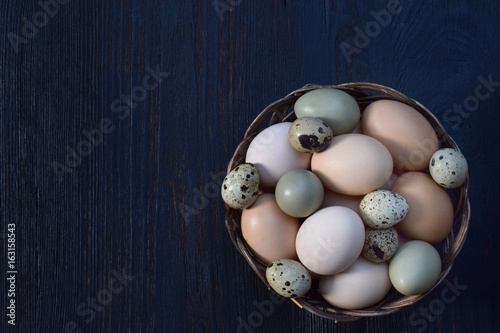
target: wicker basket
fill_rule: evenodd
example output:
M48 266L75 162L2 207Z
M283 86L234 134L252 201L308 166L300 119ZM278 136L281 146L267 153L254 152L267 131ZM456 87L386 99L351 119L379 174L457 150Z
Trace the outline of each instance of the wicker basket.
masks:
M468 178L461 187L448 191L454 203L454 222L452 230L445 240L436 245L442 259L442 268L440 279L432 289L424 294L412 296L404 296L400 294L393 288L383 300L372 307L360 310L346 310L333 307L324 300L317 290L318 284L314 282L308 294L303 297L290 300L300 307L319 316L341 322L351 321L366 317L385 315L395 312L406 306L413 304L427 295L445 279L451 268L465 241L468 229L470 217L470 205L468 197ZM334 86L315 85L309 84L291 93L270 105L261 112L248 128L242 141L238 146L228 166L228 173L237 166L245 162L246 151L254 137L262 130L268 126L285 121L292 121L296 119L292 108L296 100L306 92L320 88L334 88L342 90L348 93L356 99L362 112L369 103L382 99L390 99L402 102L412 107L421 113L431 124L438 136L441 148L449 147L460 151L459 147L447 133L436 117L427 109L419 103L390 88L371 83L347 83ZM266 266L256 258L242 236L241 229L241 211L227 207L226 226L234 244L266 286L271 290L265 276Z

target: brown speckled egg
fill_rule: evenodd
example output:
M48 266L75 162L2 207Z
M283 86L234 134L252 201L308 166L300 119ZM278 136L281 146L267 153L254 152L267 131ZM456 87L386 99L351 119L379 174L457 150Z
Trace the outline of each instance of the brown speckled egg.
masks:
M269 264L266 270L266 278L271 288L280 295L287 298L292 298L301 297L307 293L311 287L312 279L308 270L298 261L289 259L280 259Z
M232 170L225 178L222 183L221 194L224 201L229 207L236 209L243 209L248 207L254 203L257 198L259 190L259 174L257 169L252 163L246 163L240 165Z
M318 152L324 149L331 141L333 137L332 130L321 119L313 117L303 117L295 120L290 127L289 132L289 138L291 144L297 151L309 153Z
M387 229L372 229L366 230L365 235L365 241L362 253L364 257L372 262L377 263L388 261L396 252L398 248L398 235L397 231L393 228L389 228Z

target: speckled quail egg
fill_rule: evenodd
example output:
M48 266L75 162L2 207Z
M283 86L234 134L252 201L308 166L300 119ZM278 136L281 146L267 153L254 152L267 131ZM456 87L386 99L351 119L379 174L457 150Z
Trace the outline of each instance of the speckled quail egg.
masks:
M328 125L318 118L312 117L303 117L295 120L290 127L289 132L289 137L291 145L297 150L301 152L312 153L321 151L330 143L333 137L332 131Z
M233 169L224 179L222 184L221 193L224 202L230 207L236 209L243 209L252 205L257 198L259 191L259 174L257 168L252 163L244 163Z
M386 190L376 190L365 195L360 203L360 215L365 224L374 229L385 229L393 226L402 220L408 212L409 208L408 202L400 195L394 192Z
M282 259L269 263L266 270L266 278L272 289L280 295L287 298L295 298L304 296L308 292L311 287L312 279L308 270L298 261L290 259Z
M466 180L468 172L468 165L464 155L460 152L452 148L444 148L435 152L430 159L429 168L430 173L435 182L446 188L456 188L462 185Z
M362 253L364 257L372 262L377 263L388 261L397 251L399 241L397 232L393 227L385 229L372 229L366 230L365 235L365 241Z

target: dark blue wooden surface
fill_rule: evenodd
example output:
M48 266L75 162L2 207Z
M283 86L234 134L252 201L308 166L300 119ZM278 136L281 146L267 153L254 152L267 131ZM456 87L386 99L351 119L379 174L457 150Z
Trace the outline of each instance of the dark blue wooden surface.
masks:
M499 332L499 283L497 270L500 248L497 203L500 84L500 4L495 1L432 1L425 4L415 1L260 1L238 0L196 1L95 1L61 0L24 1L3 0L0 21L0 204L1 234L0 332L451 332ZM390 86L421 102L436 114L469 159L472 213L469 237L446 281L427 298L390 316L360 320L353 323L338 324L313 316L289 303L277 304L233 246L224 225L225 208L217 192L229 159L251 121L267 104L308 83L333 84L363 80ZM8 325L7 227L10 222L16 225L16 326Z

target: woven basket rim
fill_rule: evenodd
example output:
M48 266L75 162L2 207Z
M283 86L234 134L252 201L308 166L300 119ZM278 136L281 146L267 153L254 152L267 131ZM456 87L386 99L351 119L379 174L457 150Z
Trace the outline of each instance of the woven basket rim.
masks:
M294 299L287 299L301 308L321 317L340 322L346 322L361 319L359 318L386 315L393 313L420 300L437 288L446 277L450 271L465 242L470 222L469 176L459 188L451 190L455 196L453 229L444 240L437 245L442 259L442 270L438 281L431 290L423 294L411 296L404 296L398 293L392 288L388 295L379 303L369 308L358 310L347 310L334 307L328 303L317 294ZM263 129L274 124L285 121L293 121L295 114L290 110L296 100L305 93L312 90L323 88L335 88L346 92L355 98L360 106L361 112L369 103L382 99L390 99L402 102L414 108L428 120L434 129L440 142L440 148L449 147L460 151L459 147L447 132L438 119L422 104L408 97L395 89L378 84L366 82L353 82L336 85L328 85L308 84L288 94L284 97L270 104L255 118L247 129L243 139L237 147L228 165L227 173L245 161L246 150L255 136ZM280 297L269 285L265 276L266 265L254 256L251 249L245 241L241 233L241 211L230 208L226 205L227 212L225 222L232 242L267 288Z

